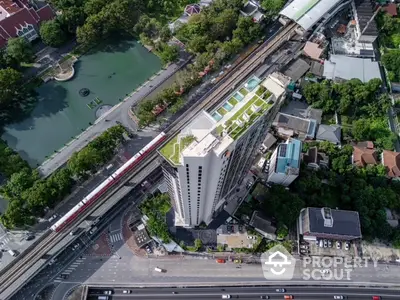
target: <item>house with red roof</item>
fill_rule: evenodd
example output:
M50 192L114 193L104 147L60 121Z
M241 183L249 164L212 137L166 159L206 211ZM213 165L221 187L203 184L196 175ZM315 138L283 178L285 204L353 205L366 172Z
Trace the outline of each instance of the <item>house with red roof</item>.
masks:
M356 144L353 144L353 148L352 163L357 166L360 167L365 167L368 165L376 165L379 163L378 158L378 154L374 147L374 146L373 142L369 141L365 141L367 142L360 142Z
M0 48L6 46L8 38L23 37L29 41L32 41L39 37L39 26L41 22L53 19L55 14L49 5L45 5L39 8L33 5L27 0L0 0Z
M387 172L388 177L393 178L400 177L400 153L386 150L384 150L382 154L382 164L386 167L388 174Z

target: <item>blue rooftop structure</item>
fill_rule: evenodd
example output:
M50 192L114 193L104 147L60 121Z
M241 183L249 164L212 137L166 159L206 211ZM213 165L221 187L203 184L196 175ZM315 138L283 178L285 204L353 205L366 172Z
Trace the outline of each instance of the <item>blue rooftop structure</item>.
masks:
M278 145L278 150L277 158L276 173L286 173L287 168L300 168L300 157L302 145L301 141L296 139L292 139L287 143Z

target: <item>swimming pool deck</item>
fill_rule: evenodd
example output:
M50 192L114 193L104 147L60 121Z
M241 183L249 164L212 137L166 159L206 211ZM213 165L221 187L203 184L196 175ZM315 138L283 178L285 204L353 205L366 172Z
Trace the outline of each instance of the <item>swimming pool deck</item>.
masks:
M196 123L198 118L204 118L205 114L210 121L208 131L210 132L199 135L203 136L199 139L190 133L190 130L185 133L181 133L173 138L159 150L161 155L165 157L173 166L183 165L181 153L187 148L192 148L192 142L199 143L207 138L210 134L214 135L221 136L223 132L233 140L237 139L260 117L265 114L268 109L273 106L272 93L262 86L260 82L256 87L249 91L242 86L230 96L225 99L217 109L209 113L205 112L203 116L198 116L191 123ZM241 101L232 101L232 96L240 90L244 96ZM228 101L232 107L229 112L223 108ZM219 114L221 117L218 121L215 117L215 114ZM207 129L202 127L201 131L206 131ZM193 132L197 131L195 127Z

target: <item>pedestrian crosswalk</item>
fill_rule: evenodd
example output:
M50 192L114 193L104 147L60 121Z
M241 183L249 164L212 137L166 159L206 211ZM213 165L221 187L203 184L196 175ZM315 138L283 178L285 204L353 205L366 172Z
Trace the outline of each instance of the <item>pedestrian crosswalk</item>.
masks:
M109 235L109 239L111 243L114 243L123 239L122 234L120 233L114 233L116 234L111 234Z
M86 257L81 257L83 258L76 259L75 261L59 274L58 275L55 280L57 282L59 282L66 278L66 276L67 276L76 270L80 264L84 263Z
M0 236L0 249L6 249L5 247L11 240L10 236L9 238L7 234L2 235L4 236Z

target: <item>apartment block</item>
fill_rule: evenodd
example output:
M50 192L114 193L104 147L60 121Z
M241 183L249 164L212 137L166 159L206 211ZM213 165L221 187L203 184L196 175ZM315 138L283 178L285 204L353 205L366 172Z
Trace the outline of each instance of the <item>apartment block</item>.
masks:
M267 134L267 130L270 126L281 106L285 93L286 77L279 73L272 73L264 81L254 76L249 79L229 96L212 109L208 111L203 111L175 137L159 150L164 159L163 170L175 211L175 222L177 226L193 227L203 222L210 223L214 216L223 209L229 198L250 168L256 153Z

